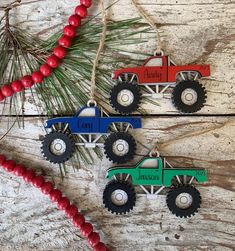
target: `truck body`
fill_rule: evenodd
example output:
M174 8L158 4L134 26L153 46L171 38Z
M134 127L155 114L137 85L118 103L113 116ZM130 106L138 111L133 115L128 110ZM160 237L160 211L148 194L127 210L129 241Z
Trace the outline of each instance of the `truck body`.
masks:
M68 124L69 127L72 134L104 134L108 132L109 125L113 123L129 123L134 129L139 128L141 128L141 117L101 117L101 112L99 108L97 107L84 107L76 113L73 117L61 117L48 120L45 124L45 128L51 128L54 124L61 123Z
M190 65L176 66L171 60L168 56L152 56L147 59L142 66L138 67L130 68L126 68L114 71L112 78L116 81L120 75L127 73L132 74L136 76L138 80L138 84L143 85L149 85L159 83L175 83L177 76L180 72L196 72L202 77L206 77L210 76L210 65Z
M146 158L139 162L136 166L132 167L118 167L110 168L107 172L107 178L111 180L114 175L123 174L129 174L132 180L132 185L146 185L161 186L170 187L172 184L172 180L174 177L184 175L194 177L199 183L207 181L207 171L203 168L164 168L164 164L162 158L158 157L159 158Z

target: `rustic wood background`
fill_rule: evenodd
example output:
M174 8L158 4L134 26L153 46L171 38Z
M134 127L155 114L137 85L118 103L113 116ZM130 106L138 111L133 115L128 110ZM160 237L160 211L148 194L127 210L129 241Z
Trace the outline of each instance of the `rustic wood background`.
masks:
M160 100L160 106L144 105L149 115L143 119L143 128L133 133L139 142L137 155L133 163L137 161L149 151L157 143L162 155L167 156L170 162L176 166L202 166L209 170L209 182L198 187L202 195L203 201L199 214L189 219L180 219L169 213L165 200L165 196L161 195L157 201L150 201L140 194L137 200L137 205L132 213L126 216L114 216L104 209L102 203L102 192L106 182L105 171L111 164L105 159L96 161L96 165L92 166L81 165L78 170L74 170L70 162L66 164L67 176L62 182L58 166L50 164L43 159L40 152L40 138L45 134L42 124L43 119L39 117L29 95L27 99L25 125L22 129L16 125L0 144L1 152L13 157L53 179L58 185L78 206L95 225L97 230L102 233L102 239L109 244L111 250L123 251L134 250L138 251L171 250L235 250L235 219L234 215L235 205L235 120L234 45L235 41L234 26L235 3L231 0L151 0L147 1L141 0L138 2L154 17L162 32L164 48L177 64L182 64L195 62L211 64L212 76L203 81L208 91L207 105L195 116L185 116L178 114L169 100ZM0 171L0 250L90 250L86 242L79 233L56 207L36 189L26 185L16 178ZM56 30L61 29L63 23L79 1L57 0L22 0L22 5L12 12L12 21L20 23L23 27L41 36L46 36ZM120 0L108 12L110 19L118 20L139 16L129 0ZM1 116L0 137L15 120L15 117ZM151 53L155 47L152 40L146 45L139 46L135 49ZM89 13L93 16L98 10L96 2ZM151 116L150 114L164 114L168 116ZM8 3L8 0L1 0L1 5ZM105 1L108 6L113 1Z

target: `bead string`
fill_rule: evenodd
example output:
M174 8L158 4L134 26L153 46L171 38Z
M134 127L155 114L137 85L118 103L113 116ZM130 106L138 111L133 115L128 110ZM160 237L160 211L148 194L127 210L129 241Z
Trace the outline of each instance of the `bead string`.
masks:
M4 101L6 97L11 97L15 93L21 92L25 89L30 88L35 84L41 84L45 78L51 76L53 70L57 68L61 63L62 59L66 57L67 49L71 47L73 38L76 36L76 32L77 28L81 26L81 20L87 17L87 10L92 4L92 0L80 0L80 4L75 9L75 14L69 17L68 21L69 25L66 25L64 28L62 37L59 39L58 44L54 49L53 54L48 57L46 63L42 65L38 71L34 72L30 75L23 76L20 80L13 81L12 83L3 85L0 90L0 101Z
M0 166L2 166L3 170L9 173L13 173L15 175L22 178L27 183L31 183L35 187L41 190L43 194L44 194L50 197L51 201L57 204L58 209L64 211L67 217L72 220L74 226L79 229L83 237L86 237L90 246L92 247L93 251L110 251L104 243L100 241L100 235L96 232L93 231L93 227L91 223L87 222L86 221L83 215L79 212L77 207L69 201L69 199L65 196L62 193L59 189L56 189L53 183L45 180L45 178L41 175L36 175L35 171L31 169L27 169L24 165L15 163L13 160L7 160L5 155L0 155Z

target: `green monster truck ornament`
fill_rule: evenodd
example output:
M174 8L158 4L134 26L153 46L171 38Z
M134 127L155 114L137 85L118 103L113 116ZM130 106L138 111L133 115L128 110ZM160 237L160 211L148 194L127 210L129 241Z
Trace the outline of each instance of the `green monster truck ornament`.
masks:
M167 162L165 158L157 157L148 157L141 160L135 167L114 167L107 170L107 178L111 180L106 186L103 195L103 201L106 208L113 213L120 214L125 214L131 210L132 210L135 205L136 199L136 193L133 186L139 186L147 194L147 198L152 199L156 199L159 194L164 188L168 188L167 197L167 205L170 211L178 217L190 217L196 213L200 207L201 201L201 197L199 191L194 187L193 182L195 181L199 183L206 182L207 180L207 173L205 169L201 168L174 168Z

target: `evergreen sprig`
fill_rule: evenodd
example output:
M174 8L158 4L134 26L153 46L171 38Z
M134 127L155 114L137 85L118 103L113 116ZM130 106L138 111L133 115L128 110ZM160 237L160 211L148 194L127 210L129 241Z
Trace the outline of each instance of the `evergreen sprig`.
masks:
M81 26L71 48L68 50L68 54L61 65L54 71L51 77L46 78L42 84L37 85L32 89L25 91L30 92L38 110L38 114L42 113L49 116L59 115L72 114L78 109L86 104L89 99L90 85L91 75L93 63L99 43L102 30L102 22L98 22L93 18ZM41 40L28 33L28 31L24 30L17 26L12 26L2 21L0 25L0 74L1 84L8 83L21 78L24 74L29 74L38 69L40 65L44 63L46 59L52 52L62 32L56 33L46 40ZM100 64L97 70L97 97L99 105L105 109L109 106L109 94L113 83L111 79L111 73L113 70L133 63L133 58L135 59L134 64L139 64L142 56L147 56L136 51L127 50L126 47L147 42L141 35L143 33L151 33L150 29L140 23L138 19L131 19L116 22L108 21L108 30L105 42L105 49L102 55ZM12 98L4 105L2 113L6 110L13 114L22 114L18 118L22 118L24 114L25 92L12 96ZM82 160L90 163L92 158L92 153L87 154L88 151L80 148L78 152ZM100 151L95 152L100 156Z

